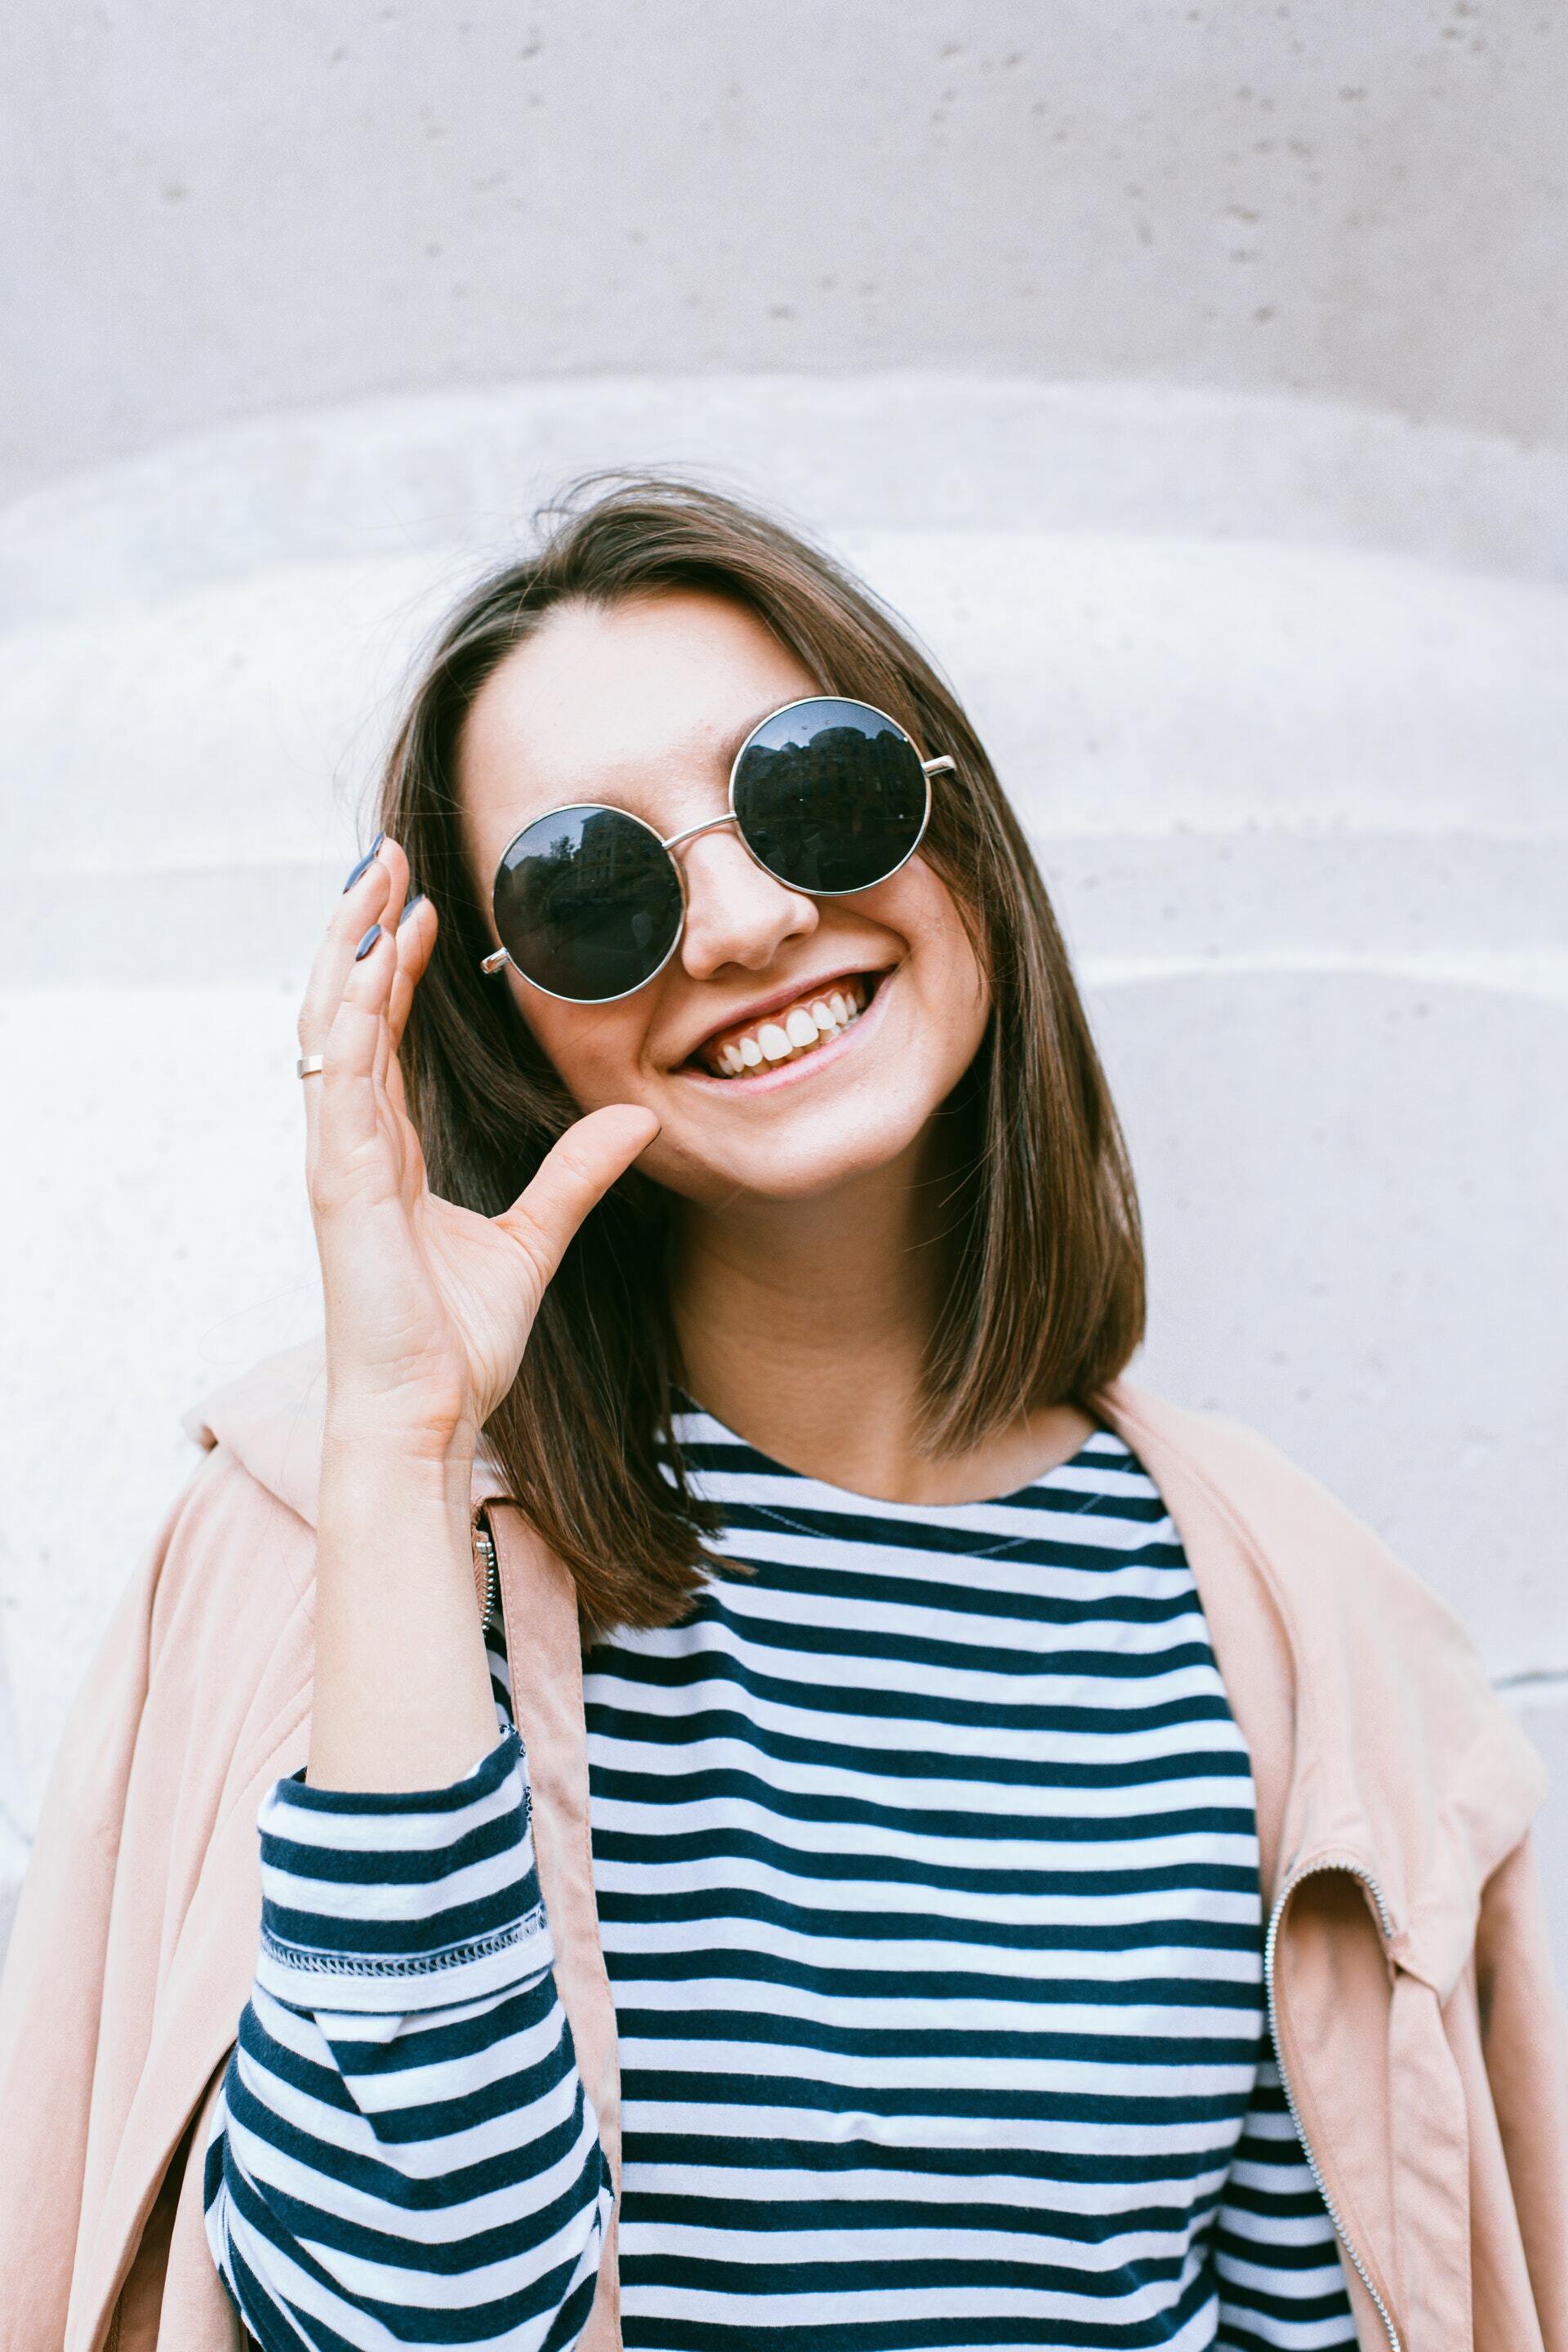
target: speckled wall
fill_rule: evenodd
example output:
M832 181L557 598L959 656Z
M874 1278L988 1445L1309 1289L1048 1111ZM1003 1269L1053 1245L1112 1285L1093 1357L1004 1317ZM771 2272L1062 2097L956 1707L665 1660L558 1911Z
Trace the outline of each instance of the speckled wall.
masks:
M12 29L1 224L11 383L0 435L0 733L8 835L0 877L0 1039L13 1113L0 1177L7 1240L0 1883L13 1889L67 1705L115 1596L193 1460L180 1410L318 1318L293 1063L293 1016L313 938L343 874L398 670L444 596L571 469L601 462L692 462L784 504L835 541L916 622L968 698L1040 846L1132 1139L1150 1229L1154 1317L1140 1377L1251 1420L1330 1483L1450 1600L1568 1784L1568 1601L1562 1529L1568 911L1568 375L1563 371L1568 16L1524 5L830 5L232 6L207 15L138 1L31 12ZM1568 1798L1542 1819L1554 1919L1568 1977Z

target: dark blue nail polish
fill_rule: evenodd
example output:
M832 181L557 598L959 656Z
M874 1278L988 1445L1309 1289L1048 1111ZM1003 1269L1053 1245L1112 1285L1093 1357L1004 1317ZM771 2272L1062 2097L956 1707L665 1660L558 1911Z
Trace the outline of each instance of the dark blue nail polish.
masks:
M409 917L425 900L426 894L418 893L407 901L399 918L399 929L407 920Z
M377 922L370 927L363 936L355 951L354 961L362 960L371 950L381 934L381 925Z
M352 869L342 887L345 894L373 861L385 837L384 830L377 834L370 848Z

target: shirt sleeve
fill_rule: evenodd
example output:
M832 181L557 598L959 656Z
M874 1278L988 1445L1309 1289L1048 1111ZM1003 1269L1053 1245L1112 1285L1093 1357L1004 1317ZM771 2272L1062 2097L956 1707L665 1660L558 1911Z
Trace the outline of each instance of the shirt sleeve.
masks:
M577 2342L592 2305L612 2188L553 1979L552 1947L534 1863L525 1759L511 1726L472 1773L443 1790L393 1794L346 1793L279 1780L261 1806L262 1933L257 1969L205 2155L204 2201L211 2252L243 2324L268 2352L403 2343L563 2352Z
M1338 2252L1339 2241L1289 2110L1277 2063L1266 2044L1237 2148L1216 2213L1214 2245L1220 2311L1215 2345L1223 2352L1355 2352L1358 2336Z

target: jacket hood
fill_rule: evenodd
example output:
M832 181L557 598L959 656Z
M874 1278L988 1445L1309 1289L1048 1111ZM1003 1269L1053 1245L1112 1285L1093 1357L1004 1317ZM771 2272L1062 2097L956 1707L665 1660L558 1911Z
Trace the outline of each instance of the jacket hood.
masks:
M181 1416L182 1426L194 1442L208 1449L222 1442L256 1480L313 1528L317 1520L326 1381L324 1339L319 1333L304 1342L264 1359L189 1407Z
M261 1360L187 1408L179 1418L185 1433L205 1449L224 1444L255 1480L313 1529L318 1517L326 1396L325 1338L319 1332L307 1340ZM507 1492L493 1463L481 1452L475 1465L472 1496L475 1503Z

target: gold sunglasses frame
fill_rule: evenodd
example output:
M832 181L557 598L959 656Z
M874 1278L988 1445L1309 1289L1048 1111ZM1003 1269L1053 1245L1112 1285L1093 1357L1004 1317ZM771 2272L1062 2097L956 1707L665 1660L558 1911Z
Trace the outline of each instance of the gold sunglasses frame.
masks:
M496 895L508 856L523 835L552 818L580 809L609 809L648 832L669 856L680 893L681 911L670 945L656 968L630 988L610 996L573 997L548 988L518 967L503 945L480 959L479 971L490 977L510 964L525 984L559 1002L586 1006L616 1003L645 987L662 971L680 944L688 919L689 900L683 864L673 856L674 847L719 826L735 824L739 841L759 868L789 890L804 887L773 872L757 854L742 829L735 805L735 785L740 765L759 734L779 719L813 702L840 703L871 712L898 732L915 752L925 781L925 804L919 831L909 850L885 875L848 891L803 891L813 898L835 898L878 887L897 873L917 852L929 824L931 804L931 778L938 773L956 772L956 761L949 754L924 760L908 730L889 714L855 696L817 695L797 698L763 716L748 733L731 761L727 792L728 808L723 814L665 836L633 812L606 803L561 803L532 819L511 836L499 857L491 891L491 919L494 925Z

